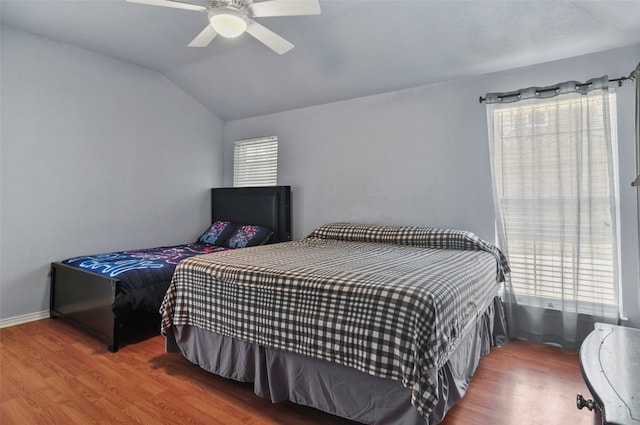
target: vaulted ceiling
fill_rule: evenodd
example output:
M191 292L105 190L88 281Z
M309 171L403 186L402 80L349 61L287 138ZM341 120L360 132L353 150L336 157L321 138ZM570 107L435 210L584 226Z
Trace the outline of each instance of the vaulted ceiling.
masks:
M218 37L206 48L191 48L186 46L207 24L207 14L192 11L128 3L123 0L1 0L0 17L3 24L159 71L225 121L299 108L426 84L462 78L640 43L640 1L476 0L320 0L321 15L255 19L262 24L292 42L296 48L280 56L247 34L235 40ZM202 0L181 0L202 5Z

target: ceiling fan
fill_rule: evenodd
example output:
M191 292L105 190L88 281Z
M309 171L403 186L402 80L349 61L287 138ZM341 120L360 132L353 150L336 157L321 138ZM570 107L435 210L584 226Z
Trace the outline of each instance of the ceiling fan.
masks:
M217 34L229 38L237 37L246 32L277 53L282 54L292 49L295 45L257 22L252 18L283 16L314 15L320 14L320 8L317 0L268 0L255 3L251 0L204 0L207 5L200 5L169 0L126 0L127 2L197 11L207 13L210 24L201 31L187 46L192 47L207 47Z

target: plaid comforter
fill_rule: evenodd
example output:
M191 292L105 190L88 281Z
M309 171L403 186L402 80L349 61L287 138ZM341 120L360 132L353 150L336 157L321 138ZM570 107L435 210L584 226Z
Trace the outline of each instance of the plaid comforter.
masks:
M412 390L412 403L426 418L437 401L437 370L445 363L470 324L484 311L497 293L499 284L509 270L506 260L498 249L468 232L426 228L333 224L319 227L307 238L297 241L193 257L179 263L161 308L163 334L173 325L191 325L232 337L345 365L376 376L398 380Z

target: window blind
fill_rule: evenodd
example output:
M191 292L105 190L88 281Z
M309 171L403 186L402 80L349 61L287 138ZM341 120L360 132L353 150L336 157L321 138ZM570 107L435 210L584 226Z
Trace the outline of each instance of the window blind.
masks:
M234 172L233 185L236 187L259 186L273 186L277 185L278 145L278 139L276 135L268 137L246 140L236 141L234 145Z
M537 99L492 107L493 139L493 164L497 206L500 210L503 239L510 263L513 291L522 303L548 308L589 312L592 306L617 314L618 273L617 254L617 142L615 138L615 93L605 96L573 95L542 101Z

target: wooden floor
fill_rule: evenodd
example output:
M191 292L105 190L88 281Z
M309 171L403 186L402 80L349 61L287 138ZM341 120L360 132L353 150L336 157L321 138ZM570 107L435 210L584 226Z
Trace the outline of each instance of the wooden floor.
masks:
M102 343L60 320L46 319L0 330L0 424L194 424L255 425L294 424L351 425L355 423L308 408L286 403L273 404L254 395L251 385L238 383L212 375L191 364L180 355L165 353L163 336L125 345L118 353L110 353ZM576 352L519 341L513 341L503 347L493 349L491 354L483 359L466 395L446 416L443 425L473 424L510 425L593 424L591 412L576 410L575 393L589 394L580 375Z

